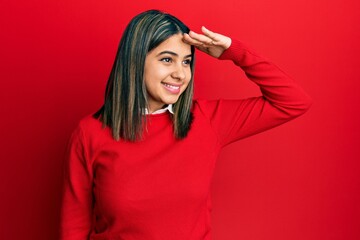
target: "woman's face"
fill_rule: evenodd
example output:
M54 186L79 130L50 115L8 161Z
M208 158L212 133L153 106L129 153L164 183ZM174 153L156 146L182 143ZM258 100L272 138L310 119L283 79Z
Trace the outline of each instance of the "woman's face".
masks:
M191 46L182 41L183 36L179 33L170 37L148 53L145 60L144 79L148 96L148 104L150 113L162 108L164 105L176 103L179 97L184 91L190 82L191 76L191 71L190 66L191 60Z

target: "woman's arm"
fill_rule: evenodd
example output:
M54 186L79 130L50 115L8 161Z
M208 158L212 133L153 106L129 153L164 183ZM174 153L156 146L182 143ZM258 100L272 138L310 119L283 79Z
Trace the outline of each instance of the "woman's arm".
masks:
M69 143L64 168L64 182L63 186L64 190L63 195L63 199L61 211L60 232L60 240L88 240L90 235L92 224L93 198L92 189L93 175L88 159L89 159L87 150L85 144L85 138L80 125L73 133Z
M248 78L260 87L263 96L245 99L235 100L229 100L207 101L201 104L202 109L209 118L219 137L220 143L224 145L240 139L266 130L279 125L301 115L308 110L312 102L310 97L285 73L270 61L257 53L241 42L210 31L203 27L202 30L204 34L199 34L192 32L184 35L184 41L195 46L200 50L215 58L232 60L236 65L242 68Z

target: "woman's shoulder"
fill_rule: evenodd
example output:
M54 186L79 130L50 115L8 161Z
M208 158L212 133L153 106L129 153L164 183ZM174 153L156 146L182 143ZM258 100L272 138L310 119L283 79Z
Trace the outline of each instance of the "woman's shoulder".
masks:
M194 113L198 111L202 112L205 115L209 117L220 116L221 116L230 112L234 112L242 106L244 102L244 99L225 99L219 98L221 99L215 99L211 100L205 99L197 99L193 101L194 106L193 104Z
M206 99L195 99L193 102L193 107L194 111L195 111L199 110L203 112L203 111L207 112L209 111L213 111L215 110L217 105L223 100L221 99L216 99L212 100Z
M78 126L83 129L85 130L88 129L96 129L101 128L102 124L102 123L99 119L95 118L92 114L84 117L79 121Z
M216 102L220 100L212 100L206 99L202 99L196 98L198 99L194 99L193 102L193 106L196 107L201 107L211 104L212 104Z
M82 132L83 135L87 137L94 137L94 136L98 137L104 135L104 136L108 134L108 127L103 127L103 124L101 120L95 117L91 114L84 117L78 122L77 130Z

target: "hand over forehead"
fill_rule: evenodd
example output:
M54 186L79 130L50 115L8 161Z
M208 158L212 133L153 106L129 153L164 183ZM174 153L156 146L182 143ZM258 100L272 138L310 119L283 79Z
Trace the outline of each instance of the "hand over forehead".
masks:
M215 33L209 30L203 26L201 29L202 33L197 33L193 31L190 31L189 34L184 33L183 38L184 42L194 46L201 51L202 51L214 57L218 58L226 49L230 47L231 43L231 39L229 37L222 35L218 33Z

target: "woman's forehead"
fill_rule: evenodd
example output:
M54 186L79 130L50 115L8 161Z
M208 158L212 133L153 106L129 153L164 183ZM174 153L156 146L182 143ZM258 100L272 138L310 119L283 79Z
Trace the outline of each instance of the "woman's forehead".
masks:
M191 45L187 44L188 43L183 42L183 35L180 33L170 37L160 44L155 48L150 52L152 52L156 55L161 52L166 51L170 51L175 53L181 57L184 56L191 55Z

